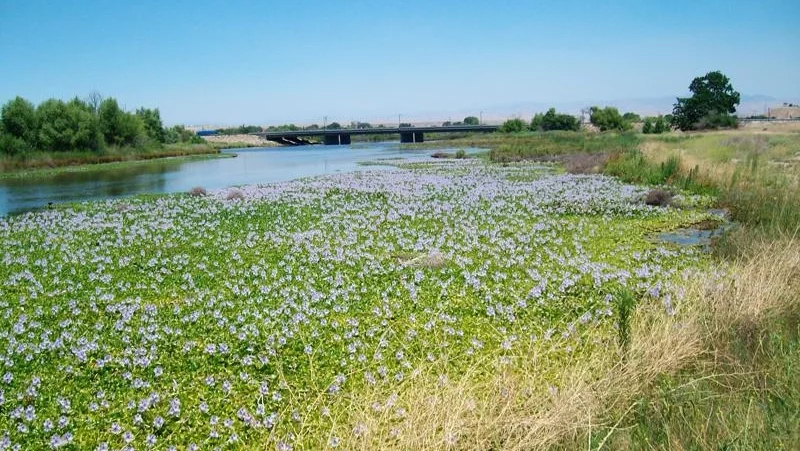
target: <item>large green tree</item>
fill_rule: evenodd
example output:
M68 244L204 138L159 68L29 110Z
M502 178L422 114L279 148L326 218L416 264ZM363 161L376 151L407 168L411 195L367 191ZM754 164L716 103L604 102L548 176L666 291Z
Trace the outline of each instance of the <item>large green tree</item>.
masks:
M691 130L709 127L713 127L735 123L735 119L731 115L736 112L736 107L740 102L740 94L733 87L728 77L719 71L712 71L701 77L697 77L691 82L689 89L692 93L692 97L678 98L673 109L672 125L682 130Z
M472 116L468 116L463 119L463 124L468 125L472 125L472 126L476 125L480 125L480 121L478 117Z
M35 109L32 103L19 96L3 105L1 115L2 125L5 132L15 138L23 140L32 146L35 141L37 125Z

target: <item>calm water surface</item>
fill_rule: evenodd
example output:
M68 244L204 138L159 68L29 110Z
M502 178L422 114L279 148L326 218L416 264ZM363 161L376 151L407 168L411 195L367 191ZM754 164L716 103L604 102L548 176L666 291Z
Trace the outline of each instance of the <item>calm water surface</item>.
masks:
M313 146L242 149L228 152L236 154L236 158L222 158L194 161L175 159L157 160L124 168L119 168L57 174L43 177L29 177L13 179L0 179L0 215L28 211L46 206L50 203L72 202L120 197L146 193L165 193L184 192L198 185L211 190L236 185L276 182L317 175L358 170L386 170L392 168L385 166L362 166L359 162L383 159L395 159L424 158L438 150L404 150L396 143L384 143L366 144L361 143L353 146Z

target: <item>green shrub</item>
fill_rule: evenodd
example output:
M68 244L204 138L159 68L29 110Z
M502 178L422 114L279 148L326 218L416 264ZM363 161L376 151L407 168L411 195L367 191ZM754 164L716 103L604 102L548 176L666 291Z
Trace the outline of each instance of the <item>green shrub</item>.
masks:
M616 130L617 131L626 131L632 128L631 124L626 120L620 114L617 108L611 107L600 108L594 105L591 110L590 122L602 131Z
M500 131L504 133L516 133L521 132L527 128L525 122L518 118L516 118L505 121L500 128Z

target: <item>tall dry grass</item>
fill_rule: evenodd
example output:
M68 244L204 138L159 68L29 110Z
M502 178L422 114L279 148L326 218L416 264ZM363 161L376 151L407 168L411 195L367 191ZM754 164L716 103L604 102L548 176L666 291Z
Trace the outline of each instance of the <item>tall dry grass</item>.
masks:
M473 450L587 449L656 448L684 449L712 447L741 432L744 420L760 431L767 422L764 416L745 409L744 394L758 393L759 368L744 360L731 345L743 339L756 342L768 332L775 319L796 314L800 308L800 240L788 239L755 244L748 257L720 267L716 278L699 277L688 285L686 296L672 316L659 305L640 303L631 319L629 345L623 349L613 337L596 337L598 345L585 352L567 355L558 341L542 342L517 354L510 365L480 362L460 375L447 374L447 362L438 362L414 373L399 386L393 385L390 391L379 388L353 396L339 412L347 412L330 434L340 438L343 449L439 450L444 449ZM715 387L708 399L731 394L728 407L733 417L716 419L707 400L693 399L693 411L670 417L656 427L671 432L661 443L649 441L659 434L639 416L658 405L659 393L665 389L690 391L698 383ZM800 445L790 435L785 441L771 442L787 446Z

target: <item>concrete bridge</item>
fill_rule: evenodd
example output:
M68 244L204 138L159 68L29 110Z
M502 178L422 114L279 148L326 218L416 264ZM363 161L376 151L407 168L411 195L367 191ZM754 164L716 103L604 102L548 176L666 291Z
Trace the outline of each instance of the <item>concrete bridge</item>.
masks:
M251 133L265 139L287 145L307 145L313 143L307 138L314 137L321 137L324 145L350 145L352 135L361 135L400 134L400 143L419 143L424 142L424 133L453 133L476 132L495 132L500 126L492 125L460 125L458 126L403 127L350 129L325 129L290 131L280 131Z

